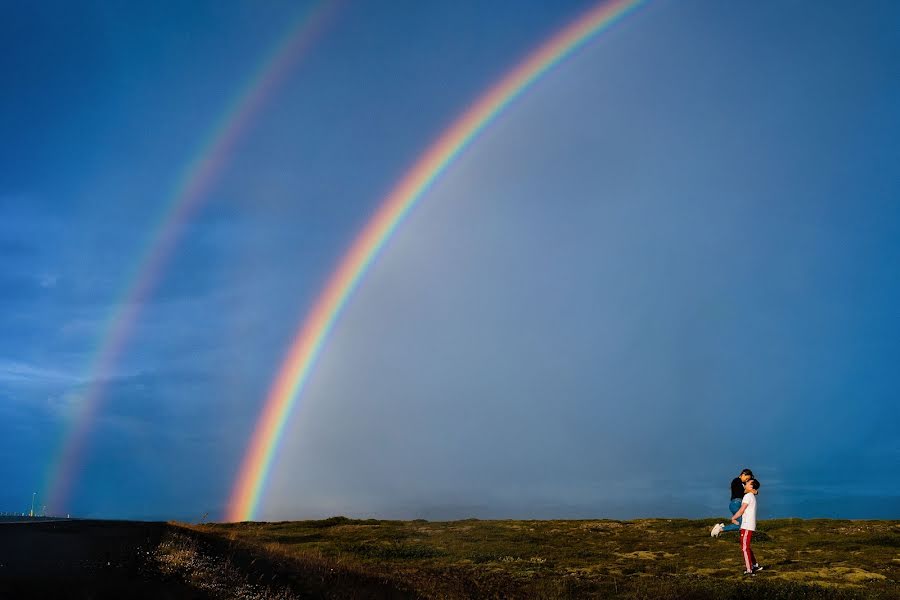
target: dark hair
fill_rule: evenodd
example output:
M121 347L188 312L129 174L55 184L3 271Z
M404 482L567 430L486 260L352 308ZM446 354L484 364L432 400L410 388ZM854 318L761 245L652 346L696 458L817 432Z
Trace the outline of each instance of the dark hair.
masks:
M755 479L750 479L749 482L754 490L759 490L760 486L760 482L757 479L753 478Z
M747 468L746 468L741 471L740 475L747 475L753 478L753 474L751 470Z

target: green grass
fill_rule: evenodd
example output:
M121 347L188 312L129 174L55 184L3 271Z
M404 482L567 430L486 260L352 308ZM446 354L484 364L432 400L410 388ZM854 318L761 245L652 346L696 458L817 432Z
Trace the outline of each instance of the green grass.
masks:
M789 519L763 521L753 543L756 556L768 569L748 581L744 576L736 532L715 539L708 535L714 520L673 519L550 521L483 521L474 519L450 522L354 520L335 517L321 521L270 523L213 524L192 527L270 555L370 575L424 598L506 597L511 598L682 598L686 599L795 598L823 599L900 598L900 521L807 520Z

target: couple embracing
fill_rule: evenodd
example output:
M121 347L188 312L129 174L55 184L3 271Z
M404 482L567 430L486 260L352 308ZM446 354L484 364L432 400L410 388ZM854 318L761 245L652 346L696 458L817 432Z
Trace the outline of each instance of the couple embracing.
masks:
M744 575L752 575L763 569L757 562L750 546L752 537L756 530L757 514L757 505L756 498L760 485L750 469L743 469L739 475L731 483L731 500L728 508L732 514L731 523L727 526L720 522L714 526L710 535L718 538L723 532L732 531L739 531L742 553L746 569Z

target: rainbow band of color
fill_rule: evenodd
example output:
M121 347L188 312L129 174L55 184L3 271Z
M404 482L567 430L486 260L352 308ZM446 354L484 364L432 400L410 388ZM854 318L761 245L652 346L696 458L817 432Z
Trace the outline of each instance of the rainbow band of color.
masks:
M366 225L334 272L299 331L269 393L235 483L226 519L233 521L252 520L256 514L269 472L286 424L327 337L343 307L376 256L413 207L438 177L498 114L545 73L593 37L642 4L646 0L621 0L601 3L587 12L541 46L488 91L439 137L382 202L377 213Z
M263 106L318 35L338 4L338 0L324 0L313 4L294 19L286 28L286 32L266 55L226 108L178 179L166 202L164 211L137 266L135 274L131 277L105 326L88 371L88 387L80 399L79 407L63 437L61 448L48 470L44 495L49 510L59 514L63 511L77 475L80 471L88 438L105 395L107 385L134 329L142 306L162 278L163 272L188 222L208 197L208 193L217 177L223 170L234 147Z

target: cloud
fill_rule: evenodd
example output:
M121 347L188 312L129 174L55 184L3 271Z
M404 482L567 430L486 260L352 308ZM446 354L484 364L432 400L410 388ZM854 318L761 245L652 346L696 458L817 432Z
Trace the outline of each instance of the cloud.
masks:
M59 275L47 273L44 273L38 277L38 281L41 287L46 288L52 288L56 286L59 280Z
M68 372L40 365L13 360L0 358L0 383L13 384L70 384L78 381L78 377Z

